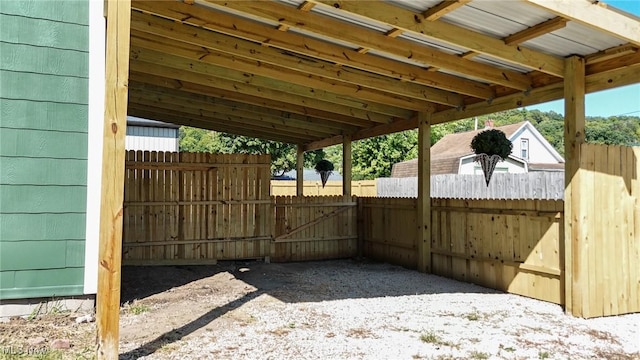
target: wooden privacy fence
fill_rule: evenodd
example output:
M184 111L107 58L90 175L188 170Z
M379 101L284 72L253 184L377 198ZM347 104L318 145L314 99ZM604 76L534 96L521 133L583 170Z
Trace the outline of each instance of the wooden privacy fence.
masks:
M123 249L123 264L195 264L212 263L219 259L237 259L271 257L275 261L295 261L351 257L360 253L368 257L413 268L417 267L417 198L363 198L336 196L308 197L269 197L270 177L268 156L127 152L126 162ZM431 199L431 241L430 256L433 273L452 278L564 305L576 316L590 317L640 312L640 185L638 175L640 164L640 148L581 144L581 162L572 190L579 194L574 205L554 200L485 200ZM573 220L573 236L565 241L565 207L581 215Z
M357 198L344 196L323 196L321 197L275 197L275 222L274 245L271 256L274 261L298 261L353 257L357 252Z
M630 147L587 144L582 144L580 148L581 154L579 189L581 200L579 213L583 214L578 221L578 237L571 242L571 264L567 264L571 275L571 302L572 312L578 316L590 317L622 314L640 311L640 201L640 185L638 169L640 169L640 147Z
M559 201L533 200L476 200L432 199L432 230L431 257L433 273L452 278L560 304L564 302L563 291L563 203ZM413 268L417 267L417 250L416 199L402 198L362 198L362 231L364 256Z
M410 198L359 198L360 212L359 216L361 247L364 256L370 258L412 268L417 268L417 216L416 209L418 200Z
M305 196L334 196L343 194L342 181L328 181L323 189L321 181L304 181L303 186L304 184L303 192ZM271 196L296 196L296 180L271 180ZM364 180L362 181L352 181L352 194L361 197L376 197L376 180Z
M488 187L486 184L483 175L457 174L446 174L432 175L430 179L430 193L432 198L483 199L533 199L562 200L564 196L564 172L531 172L518 174L510 173L494 173ZM377 197L417 197L417 177L408 177L406 178L382 178L376 179Z
M129 151L126 155L125 192L123 222L123 264L195 264L212 263L221 259L259 258L269 255L272 231L271 200L269 193L270 179L270 157L266 155L228 155Z
M432 269L435 274L463 281L472 282L483 286L560 304L564 304L564 234L563 221L564 204L560 201L534 200L477 200L433 199L432 204Z

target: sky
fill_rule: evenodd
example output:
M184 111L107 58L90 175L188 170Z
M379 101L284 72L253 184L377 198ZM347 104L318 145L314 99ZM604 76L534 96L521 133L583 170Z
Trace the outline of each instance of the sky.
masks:
M633 85L587 94L585 102L585 107L586 116L602 116L604 117L622 115L635 116L640 116L640 84ZM622 10L640 17L640 0L604 0L605 3ZM560 114L564 114L564 99L527 107L528 110L553 111Z

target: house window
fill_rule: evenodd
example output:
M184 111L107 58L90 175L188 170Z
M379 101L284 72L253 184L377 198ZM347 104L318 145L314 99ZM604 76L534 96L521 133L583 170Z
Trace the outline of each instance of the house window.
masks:
M522 138L521 141L521 158L528 161L529 159L529 140L525 138Z

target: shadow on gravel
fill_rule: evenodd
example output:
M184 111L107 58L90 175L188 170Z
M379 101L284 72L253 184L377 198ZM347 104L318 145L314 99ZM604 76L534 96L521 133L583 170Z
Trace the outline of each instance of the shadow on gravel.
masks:
M254 291L223 306L215 308L196 319L178 328L163 334L159 336L155 339L137 348L125 353L119 355L119 360L127 360L138 359L153 354L164 346L175 342L205 326L217 318L225 314L238 308L261 295L263 291Z
M221 272L230 270L224 266L217 266L122 266L121 293L121 305L130 301L143 298L166 291L170 289L184 285L197 280L213 276Z
M269 264L259 261L230 261L208 266L180 266L124 267L122 275L122 302L140 299L225 272L255 289L242 297L227 304L215 308L196 319L178 328L165 333L133 350L120 355L121 360L137 359L152 354L165 345L175 342L205 326L221 316L240 307L261 295L266 294L286 303L307 302L318 302L344 299L390 297L431 294L470 293L498 294L502 292L470 284L417 272L393 265L352 260L329 260L292 263L273 263Z

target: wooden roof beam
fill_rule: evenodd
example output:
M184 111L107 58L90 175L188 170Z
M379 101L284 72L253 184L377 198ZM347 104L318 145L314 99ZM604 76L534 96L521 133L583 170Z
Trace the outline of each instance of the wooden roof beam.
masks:
M290 140L297 139L294 141L311 141L322 137L313 135L284 130L267 126L262 126L249 122L238 117L222 116L212 113L204 112L197 114L163 108L158 108L152 105L147 105L135 103L130 103L131 112L137 111L149 114L160 114L168 116L170 118L185 118L211 124L210 129L212 130L228 132L239 135L243 135L249 132L253 135L267 134L278 135Z
M508 36L504 38L505 45L514 45L519 44L538 37L554 31L565 27L568 20L561 17L557 17L544 22L533 26Z
M195 62L175 56L141 48L133 47L131 53L132 69L138 72L188 81L218 88L225 88L231 91L238 91L253 94L258 96L284 98L291 102L302 104L322 102L345 106L363 111L378 113L396 117L407 118L412 116L412 111L400 108L366 101L333 93L328 91L249 74L205 63Z
M599 53L592 54L585 57L586 64L589 65L594 64L613 59L638 52L638 47L631 44L625 44L598 52Z
M231 134L240 135L293 144L301 143L305 143L305 140L294 137L289 137L273 132L261 132L240 128L233 126L228 126L222 123L207 121L191 118L187 116L172 116L156 111L133 108L128 110L128 115L176 124L177 125L194 127L213 131L217 131Z
M158 87L181 92L186 96L201 95L213 97L217 100L229 100L252 105L289 112L305 116L310 116L334 122L360 127L366 127L373 126L376 122L381 123L387 123L392 121L392 117L385 117L375 118L379 121L372 121L336 112L342 109L339 106L332 108L333 112L301 105L255 96L243 94L235 91L228 91L188 82L146 74L132 72L130 78L129 89L137 89L152 90ZM368 113L369 116L379 116L376 114Z
M136 44L160 51L168 51L177 55L182 55L195 60L215 63L224 66L220 61L225 60L216 54L210 54L202 49L208 49L223 52L234 56L231 61L227 60L226 64L240 71L238 61L234 60L235 56L260 62L251 65L258 68L255 73L266 72L268 68L262 64L268 64L281 68L295 70L293 74L276 75L278 79L284 79L295 76L300 73L321 76L356 86L358 95L367 94L369 89L390 93L385 99L391 98L393 94L423 101L433 102L456 107L462 105L462 97L458 94L414 83L404 84L392 78L352 68L347 69L338 67L332 63L315 59L311 60L276 48L265 48L252 42L186 25L181 25L149 15L134 14L132 18L132 36ZM167 42L166 38L192 45L190 54L185 44L180 48L175 47L171 40ZM299 84L312 85L305 79L300 79Z
M511 70L499 69L489 65L476 62L400 39L390 38L379 32L348 23L312 13L302 12L291 6L272 2L259 2L237 1L229 2L222 0L207 0L206 2L222 8L230 9L242 12L326 36L340 39L363 47L377 50L416 61L422 62L426 65L434 66L449 70L453 72L463 74L492 83L520 90L528 90L531 86L531 80L527 75Z
M396 116L402 116L408 112L404 109L420 110L429 106L431 102L421 99L409 98L372 89L349 83L327 79L316 75L289 70L258 61L246 60L235 56L218 53L209 53L204 57L201 51L173 47L169 44L160 44L154 47L167 48L159 51L147 49L146 45L132 39L132 43L136 46L135 55L139 60L152 62L161 58L173 64L183 64L189 71L205 73L235 81L250 83L312 97L331 97L331 101ZM172 56L166 52L171 51Z
M489 99L495 95L491 87L482 83L447 74L427 71L416 66L380 57L369 56L356 50L350 50L343 47L289 32L283 32L246 20L202 7L184 5L178 2L170 1L161 2L133 1L134 9L170 19L179 20L184 23L229 35L261 43L267 42L270 46L338 64L394 78L483 99ZM362 52L369 51L363 47Z
M523 0L529 3L564 18L598 30L603 31L613 36L640 47L640 22L634 19L612 10L587 0L573 1L530 0Z
M372 122L385 123L393 121L394 117L386 115L372 113L364 110L333 103L327 100L308 98L262 87L235 82L200 74L181 71L156 64L133 61L131 63L132 79L147 83L152 83L158 85L175 86L175 88L191 91L203 93L203 89L211 88L222 92L226 98L233 98L234 93L273 100L284 103L288 103L302 107L317 109L327 112L331 112L357 119L352 123L355 124L358 119L365 124Z
M495 99L489 104L484 101L469 105L461 109L453 109L436 112L432 116L432 125L473 117L521 107L534 105L563 98L563 84L561 81L556 83L535 89L528 93L519 92ZM640 63L634 63L633 65L609 71L586 75L586 92L590 93L628 85L640 82ZM389 124L384 124L361 130L351 135L353 140L357 140L385 134L413 129L418 126L417 114L414 118L405 120L401 119ZM305 144L305 150L312 150L341 143L341 136L331 138Z
M206 44L214 42L218 45L210 45L210 51L203 46L188 45L168 40L152 33L142 33L132 29L132 42L137 46L161 52L166 52L189 59L276 79L343 94L393 106L416 110L422 109L425 105L432 102L452 106L460 106L462 102L462 95L414 83L404 84L395 79L350 68L341 68L320 60L312 61L274 48L263 48L259 45L236 39L224 42L226 35L217 34L207 39L206 34L193 33L194 42ZM224 51L223 55L217 49ZM326 79L335 80L330 82Z
M234 114L236 111L242 114L249 113L254 115L268 116L272 118L281 119L277 122L284 123L290 122L299 127L313 129L335 134L345 132L353 132L359 129L357 126L298 114L260 106L238 102L230 100L217 98L205 95L184 92L167 88L149 86L145 87L138 87L133 84L130 87L130 96L141 97L179 105L183 105L187 104L209 110L227 114ZM248 118L253 115L245 115Z
M472 0L446 0L429 9L423 13L424 18L429 21L434 21L463 6Z
M429 37L490 56L558 77L564 77L564 62L561 58L523 47L507 46L502 40L451 24L441 21L425 21L424 15L384 2L376 2L374 6L367 2L344 0L313 0L314 2L342 9L342 10L373 19L385 24L412 32L423 34Z
M130 102L139 104L155 106L159 108L165 108L179 110L184 109L185 112L198 114L204 111L211 114L216 114L222 116L239 117L250 120L253 122L271 126L274 128L283 126L290 127L292 131L307 134L314 134L318 136L330 136L343 133L346 129L329 127L318 121L306 121L297 117L292 118L266 113L259 113L243 107L231 107L216 105L206 102L192 100L187 101L183 98L163 94L134 91L130 91ZM348 130L354 132L358 128L352 127Z

